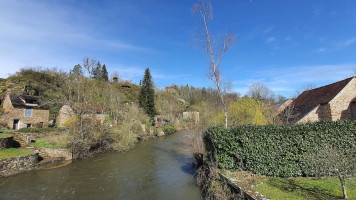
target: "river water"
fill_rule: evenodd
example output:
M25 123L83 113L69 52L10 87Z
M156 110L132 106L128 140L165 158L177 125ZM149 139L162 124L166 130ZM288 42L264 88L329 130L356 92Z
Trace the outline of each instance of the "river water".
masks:
M74 199L78 200L101 199L105 200L128 199L132 200L141 199L188 200L201 199L200 191L195 185L193 176L194 171L187 162L192 161L192 157L184 151L185 147L183 143L185 132L181 131L168 136L150 139L139 143L133 150L123 153L108 153L100 154L91 159L81 160L76 160L71 164L60 168L45 170L32 171L5 178L0 178L0 199L11 200L9 199L34 200L40 199L47 200L67 200Z

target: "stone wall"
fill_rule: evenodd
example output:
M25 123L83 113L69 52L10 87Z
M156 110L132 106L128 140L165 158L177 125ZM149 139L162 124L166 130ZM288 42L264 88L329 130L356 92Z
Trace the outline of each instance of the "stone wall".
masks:
M42 152L46 154L50 157L62 157L66 159L64 160L72 160L72 154L70 150L71 149L61 149L45 148L40 148L40 152L42 153Z
M194 111L192 112L183 112L183 119L186 120L194 120L196 124L197 123L199 122L199 112Z
M351 107L352 103L351 103L356 97L356 78L353 78L343 90L330 102L331 112L331 116L332 120L345 119L351 119Z
M43 127L48 127L49 114L49 110L36 109L32 109L32 112L30 117L26 117L25 114L25 108L16 108L11 105L11 101L10 100L9 95L7 95L4 102L3 109L4 107L4 112L8 117L6 122L8 127L8 128L12 129L13 125L14 119L19 119L19 125L18 129L27 127L27 124L31 124L31 126L39 125L42 121L43 123Z
M0 138L0 149L7 149L12 147L13 143L13 136L5 138Z
M70 118L74 116L74 113L70 106L66 105L63 105L59 111L59 113L56 121L56 125L60 127L64 127L65 126L65 122L70 119Z
M4 177L12 175L26 171L32 170L36 168L36 164L38 163L38 153L34 153L34 154L24 156L9 158L0 160L0 177Z

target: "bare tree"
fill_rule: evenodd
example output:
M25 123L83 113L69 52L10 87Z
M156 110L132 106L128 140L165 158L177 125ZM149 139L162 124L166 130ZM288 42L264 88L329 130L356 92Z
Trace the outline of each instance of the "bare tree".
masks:
M344 199L348 199L346 188L346 182L345 184L346 179L356 174L356 166L355 164L356 160L355 156L356 152L353 150L346 152L343 150L331 146L325 145L327 146L320 146L319 149L315 150L311 153L306 155L305 157L308 164L308 169L311 169L312 173L317 176L337 176L341 184L342 189L344 197Z
M96 69L97 65L98 62L94 59L90 59L87 57L83 59L83 67L87 70L89 78L92 78L94 70Z
M274 93L265 85L263 83L258 82L251 84L249 87L248 96L250 96L252 98L260 100L269 100L273 98L274 97Z
M111 74L110 79L110 81L114 83L115 82L121 82L122 80L122 78L121 78L119 73L116 71L115 71Z
M297 97L302 93L305 91L310 90L316 88L316 86L312 83L308 83L306 84L305 84L299 88L295 89L296 90L295 97Z
M210 1L203 0L198 3L194 4L193 9L193 13L198 12L202 18L203 30L204 28L203 35L202 33L204 39L201 40L202 47L205 51L210 60L209 67L209 78L213 81L217 88L219 98L223 107L225 114L225 126L226 128L228 123L227 120L227 106L224 97L224 93L222 87L222 77L221 72L219 68L220 64L221 64L223 55L229 50L236 39L234 35L230 33L226 33L221 39L217 39L217 38L213 36L209 30L208 24L208 20L212 20L212 6Z

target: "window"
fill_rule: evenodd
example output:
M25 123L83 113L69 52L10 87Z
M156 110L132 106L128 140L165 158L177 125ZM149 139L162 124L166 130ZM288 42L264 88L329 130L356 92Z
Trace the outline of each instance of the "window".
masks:
M32 126L32 124L28 123L27 126L27 128L31 128Z
M25 117L31 117L32 111L32 109L28 108L26 108L25 113Z

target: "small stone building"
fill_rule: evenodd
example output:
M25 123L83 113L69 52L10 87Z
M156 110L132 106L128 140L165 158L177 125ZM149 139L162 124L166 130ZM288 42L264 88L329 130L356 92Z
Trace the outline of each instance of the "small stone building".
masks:
M25 95L15 94L6 94L3 104L3 108L4 116L2 120L6 123L8 128L11 128L17 130L21 128L34 127L47 127L49 118L49 109L48 105L45 105L44 97L36 96Z
M291 112L290 118L291 118L290 122L302 123L320 121L333 121L341 119L352 119L356 120L356 77L352 77L344 80L340 81L321 87L310 90L305 91L294 100L285 110L289 109Z
M103 124L104 121L107 117L108 119L108 114L105 114L105 111L102 110L95 106L91 105L86 109L83 109L83 117L87 118L94 119L99 123L97 124ZM64 105L60 108L56 121L56 126L63 127L65 127L67 122L73 117L75 116L75 114L72 107L69 105ZM78 103L74 105L76 107L80 107L84 105Z
M196 124L199 123L199 112L195 111L185 111L187 112L183 112L183 119L186 120L193 120Z

